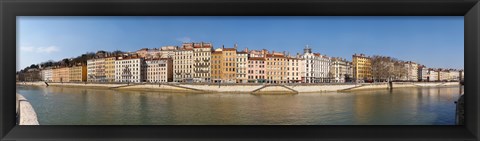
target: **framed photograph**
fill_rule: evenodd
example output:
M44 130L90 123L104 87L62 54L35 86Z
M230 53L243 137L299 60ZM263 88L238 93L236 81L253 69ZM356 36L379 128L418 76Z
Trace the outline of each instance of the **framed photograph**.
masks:
M478 140L478 86L479 21L480 7L477 0L467 1L366 1L356 0L336 2L331 1L146 1L1 1L1 17L2 45L0 58L1 122L0 134L3 140L80 140L84 139L127 140L463 140Z

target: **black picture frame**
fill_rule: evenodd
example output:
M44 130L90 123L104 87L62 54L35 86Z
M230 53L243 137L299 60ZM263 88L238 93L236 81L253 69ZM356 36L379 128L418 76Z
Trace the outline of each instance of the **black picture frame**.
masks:
M118 0L83 1L71 0L1 0L0 5L0 28L1 34L0 63L1 67L0 72L0 134L1 140L85 140L90 139L101 140L452 140L471 141L478 140L480 135L479 124L479 86L480 34L480 5L478 0L340 0L298 0L294 1L278 0L249 0L245 1L233 0L214 1L210 0L161 0L157 1L145 0L136 1ZM201 15L218 16L264 16L268 15L287 16L341 16L345 15L356 16L464 16L465 24L465 98L465 125L453 126L47 126L21 126L15 125L15 84L16 32L16 16L154 16L152 15L191 16Z

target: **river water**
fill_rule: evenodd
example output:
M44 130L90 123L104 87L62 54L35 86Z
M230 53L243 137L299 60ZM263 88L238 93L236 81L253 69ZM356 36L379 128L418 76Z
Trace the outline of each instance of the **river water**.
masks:
M37 113L38 118L41 125L455 125L455 101L459 98L462 88L458 86L421 88L401 88L390 90L373 90L349 92L331 92L288 95L259 95L226 93L222 94L195 94L133 91L123 91L104 89L95 89L55 87L17 86L17 92L25 96L32 105Z

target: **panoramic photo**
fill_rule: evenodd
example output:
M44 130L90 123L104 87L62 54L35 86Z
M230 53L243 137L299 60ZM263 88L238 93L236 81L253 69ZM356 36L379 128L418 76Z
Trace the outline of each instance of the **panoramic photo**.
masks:
M16 97L17 125L463 125L463 110L464 76L464 16L459 16L17 16Z

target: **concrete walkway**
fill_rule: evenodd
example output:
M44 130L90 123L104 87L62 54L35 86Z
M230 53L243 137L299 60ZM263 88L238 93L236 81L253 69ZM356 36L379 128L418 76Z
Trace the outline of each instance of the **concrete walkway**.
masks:
M39 125L38 118L37 120L37 115L32 106L27 100L26 98L19 94L15 94L17 95L16 114L17 112L18 124L21 125Z

